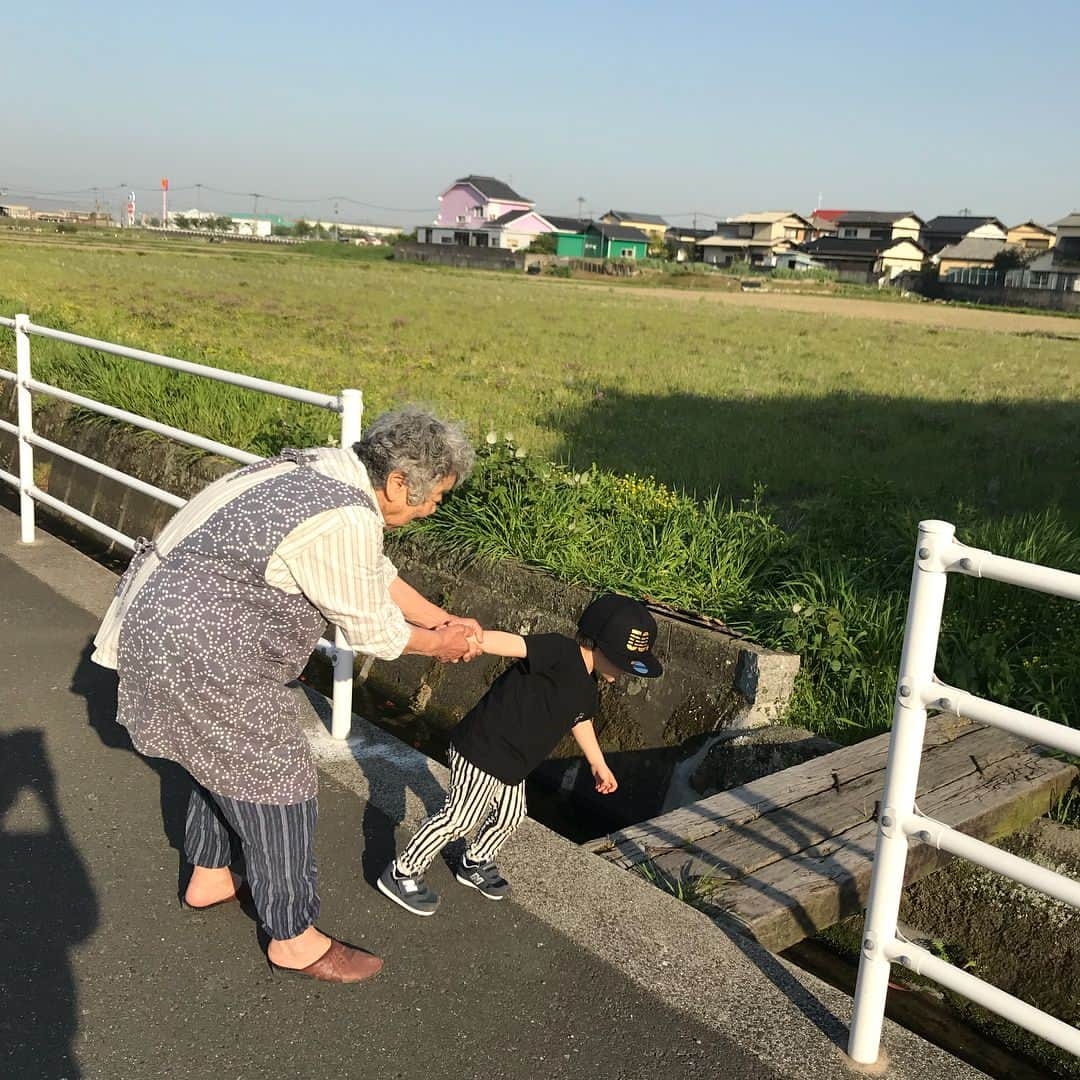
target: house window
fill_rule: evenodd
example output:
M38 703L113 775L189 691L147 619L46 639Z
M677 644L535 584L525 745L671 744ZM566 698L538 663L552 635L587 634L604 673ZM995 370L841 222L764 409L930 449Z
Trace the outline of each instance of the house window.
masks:
M473 216L478 218L482 217L483 211L481 206L478 205L473 207L471 212Z
M622 248L620 251L620 257L625 258L634 258L636 254L636 249L631 247L627 248Z
M489 247L489 237L487 233L483 232L476 233L475 244L478 247Z
M462 214L458 214L455 221L459 224L465 224L467 219L466 215Z
M454 242L453 238L445 235L441 237L441 244L453 244Z
M856 238L858 234L857 228L844 228L842 232L843 238Z
M468 247L470 243L470 233L466 231L458 231L454 233L453 243Z
M749 223L744 225L740 225L738 231L738 236L741 238L751 238L753 234L753 227Z

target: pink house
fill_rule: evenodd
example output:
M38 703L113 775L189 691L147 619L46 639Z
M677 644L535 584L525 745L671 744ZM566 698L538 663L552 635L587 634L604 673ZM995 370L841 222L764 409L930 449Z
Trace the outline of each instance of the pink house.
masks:
M535 204L517 193L510 186L494 177L471 175L459 179L439 196L439 212L432 226L418 228L419 242L516 249L527 247L538 234L555 231L553 225L534 209Z
M458 180L439 196L440 208L435 224L445 228L475 227L514 211L525 213L533 209L535 204L521 196L503 182L493 177L471 175Z

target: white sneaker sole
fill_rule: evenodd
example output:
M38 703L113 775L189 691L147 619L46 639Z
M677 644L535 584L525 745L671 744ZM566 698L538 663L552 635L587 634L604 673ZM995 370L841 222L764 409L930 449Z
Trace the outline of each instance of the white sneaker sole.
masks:
M380 877L376 883L380 892L404 909L414 915L421 917L428 917L436 913L438 907L426 911L416 909L408 904L386 887Z
M458 882L479 892L486 899L493 901L500 901L506 899L508 894L500 895L492 895L486 892L470 880L459 873L455 873L455 877Z

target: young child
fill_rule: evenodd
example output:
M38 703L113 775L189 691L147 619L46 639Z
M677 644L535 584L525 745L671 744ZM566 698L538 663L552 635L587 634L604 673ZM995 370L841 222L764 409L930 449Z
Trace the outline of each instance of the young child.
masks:
M425 871L444 846L479 827L455 873L456 880L494 901L507 897L510 888L494 864L496 854L526 814L524 779L547 757L566 733L571 731L590 766L598 793L611 794L618 784L606 763L589 718L598 710L598 679L613 682L619 674L658 677L663 668L651 651L657 635L656 621L642 604L626 596L606 594L589 605L580 617L577 641L557 633L524 636L486 629L482 645L484 653L518 658L518 662L501 675L452 733L449 754L450 784L445 806L422 823L409 844L383 872L376 885L386 896L416 915L431 916L440 900L424 881Z

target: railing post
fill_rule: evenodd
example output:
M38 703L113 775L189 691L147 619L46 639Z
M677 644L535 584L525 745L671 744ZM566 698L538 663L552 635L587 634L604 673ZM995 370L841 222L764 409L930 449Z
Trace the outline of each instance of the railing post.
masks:
M29 438L33 431L32 416L32 397L28 386L31 376L30 337L27 329L30 319L28 314L15 314L16 369L16 388L20 495L21 542L29 544L35 541L35 504L30 492L34 484L33 448Z
M331 733L334 738L347 739L351 728L353 680L355 657L341 629L335 628L335 649L333 671L332 717ZM355 389L345 389L341 395L341 426L340 445L342 449L350 449L360 438L363 407L362 393Z
M868 900L849 1042L848 1055L861 1066L877 1063L890 971L889 949L895 939L909 841L903 825L914 809L927 715L924 694L933 677L947 578L944 561L937 555L954 541L955 527L937 520L920 522L881 805L878 817L878 832Z

